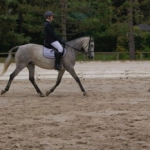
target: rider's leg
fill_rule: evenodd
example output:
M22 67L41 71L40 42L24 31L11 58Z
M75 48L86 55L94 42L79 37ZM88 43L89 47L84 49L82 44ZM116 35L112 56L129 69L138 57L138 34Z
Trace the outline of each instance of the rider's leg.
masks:
M61 68L61 61L60 61L62 57L63 54L59 52L55 52L55 68L56 70L60 70Z
M60 70L61 69L60 60L63 54L62 55L63 49L63 48L59 42L58 41L54 41L56 42L51 43L52 46L58 50L58 52L55 52L55 68L56 70Z

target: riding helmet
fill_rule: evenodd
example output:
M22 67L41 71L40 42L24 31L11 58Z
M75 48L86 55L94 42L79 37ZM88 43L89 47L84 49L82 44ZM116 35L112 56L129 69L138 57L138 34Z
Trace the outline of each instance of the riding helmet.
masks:
M54 15L53 12L49 11L47 11L46 13L45 11L44 18L50 17L48 16L53 16Z

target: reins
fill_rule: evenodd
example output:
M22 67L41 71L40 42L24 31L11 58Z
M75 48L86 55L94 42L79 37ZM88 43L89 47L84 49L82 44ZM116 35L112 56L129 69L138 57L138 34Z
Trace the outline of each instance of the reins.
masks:
M88 54L90 52L95 52L93 51L89 51L90 47L90 42L94 42L93 41L91 38L91 36L88 44L87 44L85 48L89 45L88 50L88 52L84 52L76 48L69 45L65 43L65 45L66 45L81 53L86 54Z
M77 51L82 53L86 53L84 52L83 52L76 48L71 46L65 43L65 45L67 45L67 46L72 48Z

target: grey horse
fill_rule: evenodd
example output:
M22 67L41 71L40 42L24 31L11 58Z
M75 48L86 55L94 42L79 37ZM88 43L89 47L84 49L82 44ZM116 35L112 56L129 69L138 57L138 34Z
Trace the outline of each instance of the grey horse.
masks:
M29 71L29 79L38 93L39 93L41 97L47 96L55 90L55 89L60 83L65 70L69 72L79 85L80 88L83 93L83 95L87 95L82 85L80 80L77 75L74 69L75 62L76 60L76 56L78 52L81 52L82 47L84 52L89 57L87 58L92 59L94 56L94 39L90 37L81 37L76 39L66 42L65 49L66 49L66 53L64 57L63 57L61 61L62 65L62 69L58 71L58 73L57 80L55 84L50 90L46 92L46 95L43 94L37 85L34 78L35 66L35 65L42 68L47 69L54 69L54 59L49 59L44 57L43 54L43 47L42 45L34 44L27 44L19 46L13 47L9 52L9 54L5 61L4 66L4 68L1 74L1 75L5 73L7 70L11 62L12 54L13 51L17 50L15 57L16 68L10 76L9 80L4 90L1 91L1 95L8 91L13 80L18 74L21 70L27 67Z

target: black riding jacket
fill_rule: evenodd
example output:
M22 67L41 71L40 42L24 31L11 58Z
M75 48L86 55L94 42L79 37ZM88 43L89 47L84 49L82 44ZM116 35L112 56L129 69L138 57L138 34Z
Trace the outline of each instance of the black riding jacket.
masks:
M44 43L45 45L45 43L49 45L50 44L56 41L59 41L61 44L61 41L56 35L53 27L49 21L45 21L44 26L45 39Z

